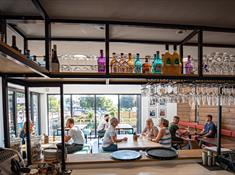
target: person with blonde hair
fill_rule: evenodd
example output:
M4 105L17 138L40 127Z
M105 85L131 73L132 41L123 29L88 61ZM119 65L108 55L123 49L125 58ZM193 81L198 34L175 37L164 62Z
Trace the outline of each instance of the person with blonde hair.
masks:
M158 143L159 143L166 147L171 147L171 134L168 128L169 124L169 121L167 119L161 118L159 124L160 129L158 134L156 138L150 140Z
M144 130L142 131L142 135L148 137L150 139L156 138L158 133L158 128L155 126L154 125L153 120L150 118L149 117L146 121L146 126Z
M111 117L110 124L109 128L106 131L103 139L102 148L105 151L110 152L117 151L118 147L117 149L117 145L116 143L124 141L127 141L127 137L126 137L119 139L118 140L117 135L115 129L117 127L118 123L119 123L117 118L113 117L112 119Z
M25 144L26 130L26 122L24 122L22 130L20 131L20 135L19 135L22 140L22 142L21 140L22 144ZM33 134L33 124L31 120L29 123L29 130L30 134Z

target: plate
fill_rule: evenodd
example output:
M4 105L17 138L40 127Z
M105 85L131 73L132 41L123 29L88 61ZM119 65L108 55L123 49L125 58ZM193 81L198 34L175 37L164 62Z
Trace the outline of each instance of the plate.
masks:
M118 150L120 151L116 151L112 153L112 158L118 160L136 160L140 158L141 158L141 154L139 152L130 150Z

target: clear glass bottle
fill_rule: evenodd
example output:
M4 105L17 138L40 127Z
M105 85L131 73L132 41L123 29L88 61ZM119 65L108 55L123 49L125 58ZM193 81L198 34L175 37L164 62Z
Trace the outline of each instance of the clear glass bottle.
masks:
M60 67L58 58L57 53L57 49L56 45L53 45L52 54L52 62L51 69L52 67L52 72L59 72L60 71Z
M134 65L133 58L130 52L128 55L128 62L127 60L128 66L128 73L134 73Z
M128 73L128 64L124 56L124 53L121 53L120 62L119 60L120 69L119 67L120 73Z
M119 71L120 65L117 59L116 53L113 53L112 56L111 65L110 63L111 67L111 73L118 73Z
M100 56L98 58L98 72L101 73L106 73L106 59L103 54L103 50L100 50Z
M141 63L139 52L138 54L137 52L135 61L134 66L134 72L137 73L142 73L142 61Z
M142 68L142 72L143 74L147 74L151 73L151 66L149 62L150 58L150 56L146 56L145 59L145 63L143 63Z
M191 57L189 54L186 62L185 65L185 74L193 74L193 66L191 61Z
M155 74L162 74L162 69L163 65L162 60L160 56L160 52L158 50L156 55L155 53L154 56L154 60L152 64L152 73Z

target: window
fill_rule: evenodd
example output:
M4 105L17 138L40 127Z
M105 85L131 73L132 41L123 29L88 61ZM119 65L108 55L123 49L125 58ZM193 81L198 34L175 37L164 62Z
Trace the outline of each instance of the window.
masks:
M82 129L88 129L92 135L96 135L96 130L105 113L108 114L112 117L118 117L121 123L130 124L135 130L140 131L141 127L140 121L140 107L141 109L140 100L140 95L120 95L116 94L104 95L89 95L65 94L64 97L64 110L65 122L69 117L73 117L75 121L75 125L79 126ZM56 134L54 135L61 134L57 130L57 128L60 128L60 95L52 94L48 94L48 103L49 125L49 135Z
M60 95L48 95L48 108L49 124L49 134L52 135L58 135L58 131L57 129L61 127L60 122Z
M120 100L120 123L127 123L131 125L134 129L135 130L137 130L138 126L138 124L137 122L141 120L138 120L138 102L138 95L121 95L119 96Z
M9 121L9 125L10 133L9 133L11 138L19 137L19 135L21 131L23 128L24 122L26 121L25 104L25 94L19 90L10 88L10 90L8 92L8 101ZM35 135L40 135L40 124L39 105L39 101L40 97L38 93L32 93L31 91L30 96L30 107L29 105L30 112L30 116L32 121L34 125L34 129Z

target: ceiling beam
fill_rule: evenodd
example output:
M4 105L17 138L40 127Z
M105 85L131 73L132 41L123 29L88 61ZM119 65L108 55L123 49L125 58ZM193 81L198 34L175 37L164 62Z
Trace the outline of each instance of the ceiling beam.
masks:
M16 24L8 23L8 26L11 28L17 33L25 39L26 38L26 34L20 29L18 28Z
M194 37L199 31L200 30L195 30L193 31L180 42L179 45L182 45L186 43Z
M32 2L37 10L38 10L39 14L41 15L44 20L49 19L49 16L46 11L43 7L41 3L40 4L40 0L32 0Z
M134 26L147 27L158 28L175 29L194 30L200 30L216 32L220 32L235 33L235 28L219 27L208 26L196 25L173 24L157 23L138 22L124 21L119 21L99 20L91 20L71 19L65 19L62 18L58 19L50 19L50 22L61 23L80 23L97 24L101 24L120 25L127 25ZM4 19L25 20L43 20L45 15L44 16L45 9L44 12L41 10L42 16L38 16L16 15L4 15L0 16ZM37 0L31 0L33 1L40 2ZM49 16L47 14L47 16L49 20Z

